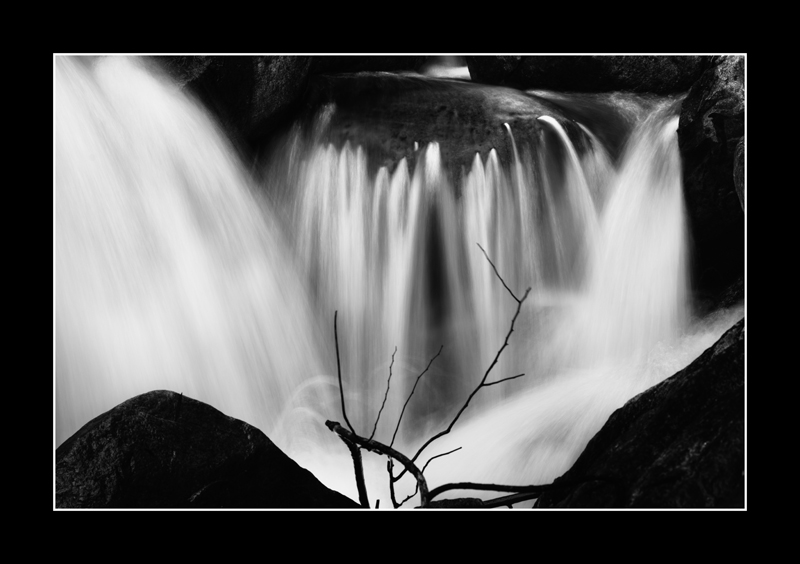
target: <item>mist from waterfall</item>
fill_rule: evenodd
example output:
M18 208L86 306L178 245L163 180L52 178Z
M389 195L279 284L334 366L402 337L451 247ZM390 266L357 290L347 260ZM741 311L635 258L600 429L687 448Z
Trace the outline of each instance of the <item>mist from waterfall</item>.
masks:
M409 403L395 446L411 454L426 437L446 426L492 362L506 335L516 304L479 247L483 248L509 288L519 297L531 288L509 343L488 381L524 373L522 377L481 391L452 433L430 447L423 459L459 446L463 449L433 462L425 474L433 486L450 480L541 484L565 472L609 416L627 400L685 366L742 315L736 311L703 324L692 319L688 281L688 247L676 131L678 103L673 99L642 102L619 157L610 155L587 124L580 144L564 130L564 117L541 116L539 138L518 140L509 124L503 124L514 158L502 163L496 150L476 155L465 174L456 175L442 156L443 139L424 144L392 167L376 166L360 144L331 142L328 135L335 104L322 108L312 128L294 127L253 177L202 108L168 81L128 57L106 57L88 64L61 57L56 60L55 306L55 434L57 445L94 417L134 395L159 388L181 392L259 427L281 448L328 485L357 499L347 448L322 425L327 418L341 421L333 327L336 312L347 414L359 433L369 436L387 396L374 437L388 443L415 380L442 347ZM372 496L387 506L385 459L365 454Z

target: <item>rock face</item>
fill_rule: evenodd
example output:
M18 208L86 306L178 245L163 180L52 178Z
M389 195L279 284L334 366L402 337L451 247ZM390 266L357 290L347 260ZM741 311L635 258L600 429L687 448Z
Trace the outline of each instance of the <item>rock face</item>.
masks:
M643 93L665 94L688 91L692 85L713 62L713 58L708 56L476 56L467 57L467 64L473 81L489 84L502 85L525 89L541 89L582 92L596 92L625 91Z
M430 57L423 56L157 56L152 58L173 79L193 93L213 112L231 139L238 145L245 148L263 139L280 123L291 115L305 93L309 77L317 74L377 71L414 71L420 69Z
M184 57L153 57L173 78L198 97L215 115L233 142L241 146L246 146L265 136L283 119L289 116L304 93L313 57L305 56L202 56Z
M744 114L745 102L743 56L724 57L718 65L706 71L689 92L682 104L678 136L683 162L683 177L685 198L689 219L689 227L695 249L693 274L696 290L702 295L714 295L744 273Z
M590 442L572 468L555 482L565 486L540 497L538 508L728 508L744 507L744 349L745 331L743 318L688 367L631 400L612 414L606 424Z
M56 450L56 507L61 508L354 508L359 506L346 497L325 487L309 472L292 461L259 430L246 423L227 416L206 404L170 391L155 391L132 398L89 422Z
M305 104L310 116L328 104L336 104L328 125L332 143L340 145L346 141L363 146L374 162L392 168L400 159L406 158L412 168L417 156L415 141L421 149L433 141L439 142L443 161L450 163L456 174L461 166L469 170L477 152L484 160L493 148L502 162L512 161L512 140L504 123L508 124L519 146L547 135L552 135L550 127L537 120L540 115L549 115L559 119L577 144L584 134L571 120L564 119L562 110L554 103L511 88L487 86L464 82L382 72L374 73L356 73L316 76L311 79Z
M431 57L421 56L314 56L311 67L311 75L323 74L369 72L419 71Z

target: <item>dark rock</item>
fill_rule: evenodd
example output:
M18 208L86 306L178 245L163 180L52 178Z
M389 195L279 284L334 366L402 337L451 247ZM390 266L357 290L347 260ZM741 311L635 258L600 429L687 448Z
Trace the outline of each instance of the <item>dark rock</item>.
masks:
M693 282L698 296L712 295L722 290L744 273L744 161L744 59L740 56L723 57L717 66L705 72L689 92L682 105L678 133L678 138L683 161L683 180L689 227L694 246L693 267Z
M744 138L741 138L737 144L734 156L734 182L737 193L743 212L745 208L745 174L744 151Z
M673 376L632 399L612 414L608 421L589 443L572 468L554 482L563 486L541 496L536 506L546 508L744 508L745 461L744 448L744 357L745 327L742 319L690 365Z
M688 91L692 85L713 62L713 58L708 56L475 56L467 57L467 63L473 81L489 84L502 85L523 89L541 89L582 92L598 92L625 91L641 93L666 94Z
M467 56L466 60L470 75L473 81L485 84L500 85L508 85L515 73L525 57L521 56Z
M309 472L290 459L259 430L244 422L227 416L209 405L170 391L155 391L132 398L90 421L56 450L56 508L358 508L352 500L325 487Z
M308 114L313 115L324 105L334 103L336 109L329 124L330 141L338 145L347 141L365 148L373 163L391 168L403 157L413 166L415 157L414 142L421 148L434 141L439 142L443 162L451 163L456 173L462 166L468 170L477 152L485 159L491 149L495 149L501 162L510 163L512 156L511 139L503 123L508 123L521 151L523 143L536 142L544 135L554 135L551 128L536 119L543 114L559 119L575 143L580 143L583 135L578 126L564 117L564 112L553 102L509 88L479 85L463 81L387 73L354 73L316 76L311 79L306 103ZM561 143L553 138L554 147Z
M309 76L319 74L376 71L417 71L431 58L422 56L157 56L148 59L156 62L177 83L196 95L206 107L210 109L229 137L241 149L247 150L271 134L279 125L292 117L306 89Z
M208 67L214 58L210 56L154 56L153 58L168 75L178 84L183 86L197 79Z
M330 55L326 56L313 56L310 73L313 75L324 74L372 72L419 71L425 64L430 57L422 56L339 56Z
M741 276L725 289L725 290L714 296L714 300L710 302L700 309L703 311L714 312L720 310L731 308L743 303L745 298L744 291L744 276Z
M280 123L291 115L305 91L312 59L308 56L215 56L175 57L154 57L174 79L195 94L214 114L228 135L235 144L246 147L267 135Z

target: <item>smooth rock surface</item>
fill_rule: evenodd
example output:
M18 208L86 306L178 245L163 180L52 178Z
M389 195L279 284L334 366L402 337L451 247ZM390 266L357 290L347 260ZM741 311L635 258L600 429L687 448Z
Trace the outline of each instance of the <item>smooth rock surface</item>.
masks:
M160 390L136 396L90 421L56 449L56 508L357 508L357 504L348 498L324 486L309 472L292 461L258 429L244 422L227 416L206 404L170 391Z

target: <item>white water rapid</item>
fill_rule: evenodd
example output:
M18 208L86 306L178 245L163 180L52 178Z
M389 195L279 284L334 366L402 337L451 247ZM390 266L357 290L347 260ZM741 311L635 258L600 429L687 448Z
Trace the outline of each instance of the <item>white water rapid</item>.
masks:
M374 437L388 443L415 379L442 347L409 404L394 446L411 455L428 436L446 427L491 363L506 336L516 305L478 246L482 246L511 290L520 297L531 288L511 338L488 382L525 372L524 377L482 390L449 435L431 445L421 459L462 446L462 450L432 462L426 473L431 487L455 480L526 484L548 482L566 471L611 413L630 398L685 366L742 316L740 310L701 321L692 319L687 274L688 251L674 100L658 104L632 125L623 153L614 163L586 125L587 141L578 150L556 117L541 116L541 128L550 132L539 141L515 139L511 127L502 123L513 146L513 162L501 163L496 150L476 157L457 183L441 156L445 138L418 147L413 161L375 169L359 145L333 146L323 136L333 106L310 135L296 128L272 157L267 185L259 187L205 111L173 85L126 57L107 57L88 62L59 56L56 60L55 163L55 441L58 445L92 418L139 393L165 388L193 397L260 428L288 454L330 486L357 500L349 452L323 425L327 418L341 421L333 327L336 312L348 417L362 435L370 436L392 372L391 387ZM389 508L385 460L365 452L371 500ZM410 481L399 486L401 498L414 489Z

